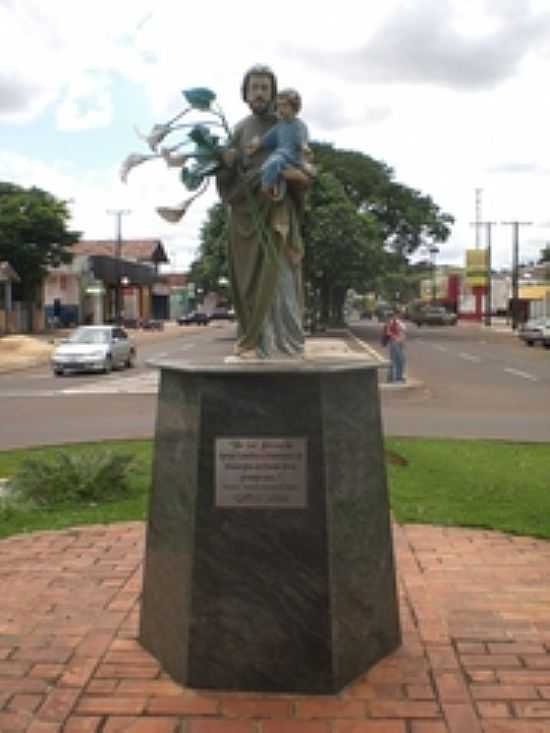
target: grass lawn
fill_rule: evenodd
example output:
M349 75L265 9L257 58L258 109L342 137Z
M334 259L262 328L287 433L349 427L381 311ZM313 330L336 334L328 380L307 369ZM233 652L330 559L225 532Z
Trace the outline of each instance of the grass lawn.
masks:
M513 443L504 441L392 438L386 441L386 447L389 452L388 473L392 507L396 519L402 523L420 523L487 528L550 539L550 448L549 444ZM405 466L391 460L392 452L406 460Z
M483 440L447 440L411 438L388 438L386 442L388 478L392 508L395 518L402 523L420 523L488 528L550 539L550 448L549 444L517 443ZM0 537L42 529L55 529L93 523L139 520L144 519L151 473L152 441L111 441L99 444L82 444L0 452L0 477L11 477L25 458L52 455L60 450L74 452L93 449L95 445L133 455L137 460L130 476L131 494L122 500L95 505L67 507L61 509L16 511L0 509Z
M153 445L152 441L137 440L133 441L108 441L97 443L68 444L63 446L47 447L0 452L0 477L8 478L14 474L21 463L27 458L35 459L52 457L61 451L73 453L84 452L100 448L114 452L132 455L135 460L129 476L130 492L124 499L92 505L84 505L54 509L42 509L15 511L9 509L2 511L0 506L0 538L15 534L32 531L49 529L53 530L87 524L97 524L144 519L146 510L150 483Z

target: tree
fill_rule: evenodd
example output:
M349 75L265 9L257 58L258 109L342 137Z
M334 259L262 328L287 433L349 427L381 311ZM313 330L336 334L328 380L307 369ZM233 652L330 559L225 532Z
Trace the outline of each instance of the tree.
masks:
M66 202L56 198L52 194L35 187L27 189L7 182L0 182L0 260L8 261L22 280L14 289L15 296L19 297L29 305L36 299L40 287L50 267L71 261L72 255L69 248L80 236L79 232L68 230L67 225L70 215Z
M441 211L430 197L393 180L393 171L385 164L358 152L338 149L327 143L311 143L319 172L306 197L303 231L305 244L304 275L306 290L325 322L337 323L342 321L346 292L351 288L363 292L368 289L387 290L394 296L399 291L402 301L415 294L417 277L411 276L407 257L424 243L443 242L449 237L453 217ZM202 226L199 258L192 264L191 277L205 289L214 288L220 277L227 277L226 251L227 235L226 213L220 203L210 209L206 223Z
M208 209L206 220L201 227L200 234L199 257L192 262L190 270L190 279L205 292L218 289L220 279L228 279L227 243L228 231L228 217L223 203L217 203Z
M381 245L381 234L376 222L371 215L358 212L346 193L343 186L331 173L321 172L314 182L309 192L304 213L303 231L305 246L304 277L312 301L310 305L315 315L318 309L323 323L341 323L343 319L343 308L347 291L351 288L364 289L373 273L380 269L384 255Z
M373 289L381 299L388 303L408 303L417 298L419 294L421 281L433 275L433 265L425 260L411 265L402 255L390 253L387 258L385 270L377 275Z
M454 219L451 215L443 212L430 197L393 180L393 170L385 164L357 151L336 149L328 143L311 143L316 163L324 170L330 171L342 184L346 193L358 211L371 214L380 226L384 246L388 249L403 255L408 255L427 242L443 242L448 239Z

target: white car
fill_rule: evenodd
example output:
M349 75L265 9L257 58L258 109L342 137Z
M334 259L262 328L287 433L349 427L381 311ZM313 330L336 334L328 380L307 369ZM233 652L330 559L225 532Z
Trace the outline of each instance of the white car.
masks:
M51 359L51 365L55 375L60 376L66 372L85 371L101 371L107 373L113 368L134 367L136 357L136 347L124 329L118 326L104 325L84 326L78 328L67 338L62 341L52 354Z
M534 318L519 326L517 336L529 346L533 346L538 343L541 343L546 349L550 348L550 318Z

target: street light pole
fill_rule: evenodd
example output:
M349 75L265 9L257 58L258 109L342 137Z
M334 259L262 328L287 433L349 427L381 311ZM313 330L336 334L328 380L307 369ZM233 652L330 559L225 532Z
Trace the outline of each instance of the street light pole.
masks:
M115 289L115 322L120 325L121 317L121 270L122 234L121 220L124 215L132 213L131 211L126 209L107 210L108 214L115 216L116 221L115 256L115 276L116 280Z

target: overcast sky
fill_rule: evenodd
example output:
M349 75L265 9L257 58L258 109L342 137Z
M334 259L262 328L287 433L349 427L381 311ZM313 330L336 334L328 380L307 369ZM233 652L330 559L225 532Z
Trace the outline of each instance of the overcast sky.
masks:
M171 0L93 0L0 0L0 180L43 188L62 198L72 199L73 224L87 238L113 238L116 219L107 210L130 209L122 220L122 237L159 237L165 242L175 270L185 269L197 253L198 233L206 209L216 198L213 190L196 203L178 225L166 224L155 212L155 206L174 206L188 194L178 180L176 171L156 160L132 171L125 186L119 179L120 164L130 152L148 152L134 128L146 132L156 123L165 122L184 106L181 90L195 86L212 87L232 125L248 112L238 93L244 71L255 62L267 63L276 71L280 86L295 86L303 96L302 116L313 138L363 152L391 166L396 180L427 194L456 220L451 238L440 246L439 262L463 264L465 249L475 246L475 189L481 189L483 221L530 221L534 225L521 229L520 259L534 259L550 237L550 0L428 0L316 3L281 0L276 3L238 2L176 3ZM512 233L509 227L495 226L492 233L493 261L500 267L511 263ZM478 243L485 247L485 232Z

